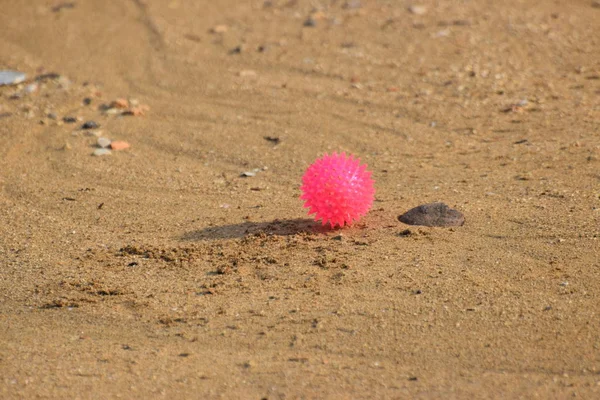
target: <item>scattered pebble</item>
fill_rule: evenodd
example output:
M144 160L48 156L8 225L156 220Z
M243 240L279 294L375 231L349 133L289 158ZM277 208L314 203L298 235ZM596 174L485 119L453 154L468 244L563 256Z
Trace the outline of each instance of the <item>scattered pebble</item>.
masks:
M221 25L217 25L210 30L211 33L215 33L219 34L226 33L228 30L228 26L223 24L219 24Z
M253 77L257 76L257 75L256 71L252 70L243 70L239 72L239 76L242 77Z
M64 2L52 7L51 10L54 12L59 12L63 9L71 9L75 7L75 3L73 2Z
M449 29L444 29L435 33L434 36L436 38L446 37L450 36L451 32Z
M0 86L7 85L14 85L23 82L26 78L26 74L21 72L6 70L0 70Z
M410 229L405 229L397 234L397 236L401 237L405 237L410 236L412 235L412 231L411 233Z
M102 148L98 148L93 151L93 156L100 156L111 155L112 153L110 149Z
M112 141L110 144L111 149L117 151L123 150L129 148L130 146L131 145L127 142L123 141Z
M96 129L100 127L100 125L94 121L92 120L88 121L87 121L80 127L83 129Z
M122 115L141 116L145 115L145 112L149 110L151 108L147 105L143 104L142 105L134 106L122 112ZM129 102L132 103L134 102Z
M57 114L53 112L49 112L47 115L48 118L54 120L58 119L58 118Z
M240 174L240 177L252 177L256 176L256 172L258 171L245 171Z
M309 17L304 21L303 26L308 27L314 27L317 25L317 21L311 16L312 17Z
M243 49L243 46L241 45L239 45L229 51L229 54L238 54L242 53Z
M425 6L421 5L413 5L408 8L408 9L410 12L416 15L423 15L427 13L427 9Z
M92 102L92 98L88 97L87 97L85 98L84 98L82 102L83 102L84 105L90 105Z
M264 139L276 145L280 143L281 141L282 140L278 137L266 136L264 136Z
M108 148L110 145L111 147L111 140L107 138L103 137L99 137L97 140L97 145L101 148Z
M502 110L502 112L507 113L522 113L528 105L528 101L527 99L523 99L516 103L510 105Z
M40 86L35 82L28 85L24 88L25 93L30 94L36 92Z
M68 123L76 123L78 118L70 116L66 116L64 117L63 118L63 122Z
M129 102L128 100L123 98L119 98L111 102L109 106L111 108L125 109L129 107Z
M431 203L418 206L410 210L398 217L399 221L409 225L435 226L438 227L463 226L464 222L464 215L460 212L454 209L449 208L446 204L438 202L436 203Z

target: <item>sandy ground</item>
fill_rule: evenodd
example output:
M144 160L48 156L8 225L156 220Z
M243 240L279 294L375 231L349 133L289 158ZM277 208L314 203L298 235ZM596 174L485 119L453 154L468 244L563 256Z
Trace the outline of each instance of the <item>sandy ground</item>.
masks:
M0 9L0 68L25 71L30 79L21 85L0 87L0 391L1 399L220 398L272 399L349 398L600 398L600 5L591 1L469 0L308 1L76 0L72 2L3 0ZM359 155L373 172L377 190L373 210L358 223L340 230L322 229L308 217L299 198L302 173L315 158L336 150ZM453 228L408 227L396 218L406 210L431 201L442 201L464 213L466 225ZM97 138L78 128L89 119L98 123L104 137L128 142L132 147L106 156L92 157ZM117 98L134 99L150 107L143 116L121 115L104 107ZM240 173L256 169L256 176L243 178ZM63 122L63 117L79 118L76 123Z

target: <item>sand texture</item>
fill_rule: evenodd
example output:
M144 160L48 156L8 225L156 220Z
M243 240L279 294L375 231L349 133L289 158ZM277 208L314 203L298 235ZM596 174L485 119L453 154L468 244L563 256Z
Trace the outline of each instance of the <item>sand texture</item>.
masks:
M27 73L24 83L0 86L0 398L5 399L539 399L600 398L600 4L596 1L472 0L270 0L108 0L38 1L2 0L0 7L0 69ZM354 225L332 231L309 218L300 199L301 175L316 158L334 151L357 155L372 170L377 194L371 211ZM464 215L463 226L433 227L405 225L397 218L415 206L441 201Z

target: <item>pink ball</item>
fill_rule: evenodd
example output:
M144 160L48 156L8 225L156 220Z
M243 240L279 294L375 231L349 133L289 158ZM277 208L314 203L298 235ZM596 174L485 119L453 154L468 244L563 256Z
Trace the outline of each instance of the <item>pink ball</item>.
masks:
M338 154L334 152L331 156L326 154L309 166L302 179L303 184L301 188L302 194L300 198L305 201L304 207L309 209L309 214L315 214L315 220L322 220L323 226L329 222L332 227L339 225L340 227L351 223L367 213L371 207L374 199L374 183L371 177L371 172L366 170L367 164L360 165L360 160L351 155L347 157L345 153Z

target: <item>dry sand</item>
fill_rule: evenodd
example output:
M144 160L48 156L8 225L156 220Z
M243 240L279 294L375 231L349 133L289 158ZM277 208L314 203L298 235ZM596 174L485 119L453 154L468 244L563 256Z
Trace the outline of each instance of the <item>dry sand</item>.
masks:
M276 399L317 398L600 398L600 6L592 1L458 1L310 1L76 0L72 2L3 0L0 9L0 68L27 72L29 80L18 86L0 87L0 391L1 399L218 398ZM298 196L302 173L317 156L341 150L360 156L373 171L377 190L375 206L358 224L339 230L322 229L309 219ZM452 228L408 227L396 217L416 205L440 200L465 213L465 226ZM88 119L100 123L103 136L132 145L109 156L92 157L96 138L77 128ZM134 98L150 107L143 116L121 116L101 108L117 98ZM76 124L61 122L64 116L80 118ZM256 176L244 178L239 173L256 169Z

